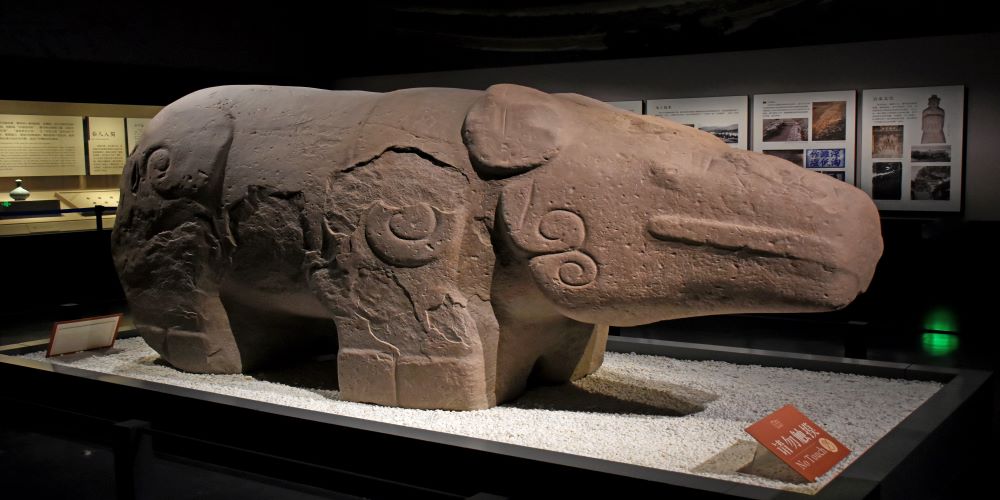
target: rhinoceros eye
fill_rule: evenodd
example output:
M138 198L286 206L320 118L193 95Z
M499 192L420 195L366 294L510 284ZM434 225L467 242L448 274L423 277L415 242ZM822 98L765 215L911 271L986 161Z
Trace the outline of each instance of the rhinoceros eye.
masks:
M163 178L165 176L170 165L170 156L168 151L161 147L149 155L147 162L148 169L152 175L155 175L157 179Z

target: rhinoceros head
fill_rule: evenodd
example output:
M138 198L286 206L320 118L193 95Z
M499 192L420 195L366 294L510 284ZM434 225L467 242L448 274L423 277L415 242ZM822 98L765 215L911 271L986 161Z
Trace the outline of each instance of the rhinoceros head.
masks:
M481 174L503 185L496 221L511 248L526 261L537 287L559 312L581 322L630 326L681 317L726 313L818 311L844 307L869 285L882 250L878 212L866 194L850 185L771 156L733 149L712 135L663 119L626 112L573 93L552 95L516 85L495 85L470 109L462 131L473 164Z

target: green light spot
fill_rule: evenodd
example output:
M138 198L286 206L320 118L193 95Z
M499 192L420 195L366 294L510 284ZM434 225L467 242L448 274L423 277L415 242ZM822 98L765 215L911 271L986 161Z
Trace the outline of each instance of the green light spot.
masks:
M7 201L0 203L4 207L9 207L13 204L10 202L5 202Z
M958 332L958 327L957 320L953 312L949 309L941 307L930 311L926 317L924 323L924 329L937 332Z
M946 356L958 349L959 343L959 339L956 335L940 333L924 333L922 336L922 343L924 352L932 356Z

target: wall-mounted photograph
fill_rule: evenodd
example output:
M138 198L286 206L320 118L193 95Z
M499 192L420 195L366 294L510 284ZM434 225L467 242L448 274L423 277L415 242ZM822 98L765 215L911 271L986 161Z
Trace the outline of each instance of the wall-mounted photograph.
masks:
M876 200L901 200L902 174L902 162L877 162L873 164L872 181L873 186L872 193L872 198Z
M809 122L808 118L779 118L775 119L763 119L763 142L781 142L808 141Z
M846 113L847 105L846 101L812 102L812 141L845 140L846 136Z
M872 127L872 158L903 158L904 126L900 125L883 125Z
M946 163L951 161L951 145L936 145L930 146L920 145L916 145L911 148L910 158L913 163L928 163L932 162L939 163Z
M728 144L737 144L739 141L739 127L737 123L730 124L719 126L703 126L699 127L700 130L711 133Z
M799 149L797 150L767 150L761 151L765 154L777 157L791 162L799 166L804 166L804 150Z
M931 165L931 166L914 167L911 185L911 198L914 200L950 200L951 170L950 165Z

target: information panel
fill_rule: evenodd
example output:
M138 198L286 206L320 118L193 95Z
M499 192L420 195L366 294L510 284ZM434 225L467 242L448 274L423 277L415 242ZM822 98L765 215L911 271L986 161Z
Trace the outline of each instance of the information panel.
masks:
M856 91L844 91L758 95L754 96L753 127L753 150L782 158L803 167L825 174L854 185L855 157Z
M711 133L725 142L731 147L739 149L747 149L748 96L728 96L722 97L647 100L647 114L664 118Z
M141 138L145 128L151 119L149 118L126 118L126 125L128 149L128 154L131 154L135 149Z
M83 118L74 116L16 115L9 114L0 114L0 177L52 176L69 175L84 175L86 168L84 149Z
M126 157L125 122L123 118L93 117L87 118L89 136L88 141L89 171L90 175L121 175Z
M964 86L947 86L941 87L865 90L862 97L862 125L860 187L871 195L879 209L889 210L936 211L957 211L961 210L964 128Z
M608 102L606 103L621 109L622 109L638 114L643 114L643 101L639 100L634 101L620 101Z

